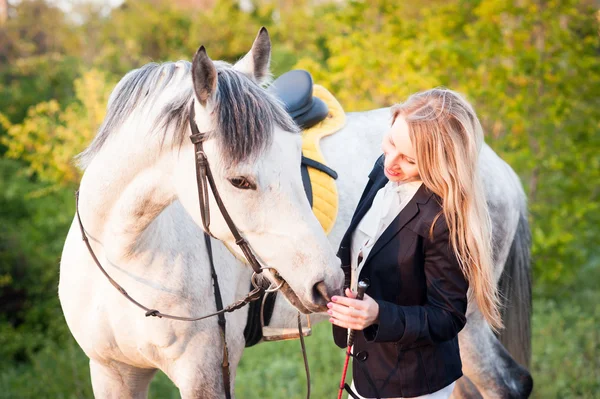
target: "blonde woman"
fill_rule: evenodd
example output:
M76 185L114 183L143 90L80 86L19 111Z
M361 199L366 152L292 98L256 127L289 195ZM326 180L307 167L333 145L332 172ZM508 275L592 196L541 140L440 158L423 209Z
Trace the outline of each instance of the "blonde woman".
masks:
M498 306L498 295L492 273L491 244L491 225L477 167L479 151L483 142L482 128L472 107L459 93L446 89L434 89L412 95L407 101L392 108L392 125L382 142L383 154L377 161L338 252L351 289L346 289L345 296L334 296L328 306L336 345L345 348L348 328L357 330L353 350L353 382L351 396L361 398L420 398L437 399L448 398L462 372L457 334L466 323L467 296L472 295L490 325L497 329L502 327ZM357 281L369 278L370 284L363 301L355 300Z

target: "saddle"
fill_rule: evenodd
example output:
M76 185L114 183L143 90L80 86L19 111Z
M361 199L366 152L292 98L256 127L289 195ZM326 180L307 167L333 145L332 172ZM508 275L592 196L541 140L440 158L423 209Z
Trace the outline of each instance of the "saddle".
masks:
M310 73L304 70L293 70L284 74L274 81L270 90L281 99L290 115L303 130L302 135L303 141L301 167L302 180L307 197L315 215L321 224L325 232L329 233L334 225L338 209L338 198L336 186L334 181L337 177L337 173L326 165L324 158L319 147L319 142L321 138L335 133L345 125L345 114L343 108L331 93L322 86L314 84Z
M313 211L325 232L329 233L334 225L338 210L338 194L334 179L338 178L337 173L325 165L325 161L319 147L320 138L333 134L345 125L345 113L340 104L330 92L322 86L314 84L310 74L303 70L293 70L279 77L270 88L284 103L289 114L302 129L302 153L301 170L304 189ZM261 341L278 341L299 338L299 331L295 328L274 328L268 326L272 314L277 293L266 294L261 300L250 303L247 323L244 333L247 348ZM303 336L311 335L310 320L308 318L308 328L302 330Z
M300 128L307 129L315 125L326 118L328 114L328 107L322 99L313 96L313 82L311 74L304 70L292 70L282 75L274 81L269 90L279 98L284 103L286 110Z

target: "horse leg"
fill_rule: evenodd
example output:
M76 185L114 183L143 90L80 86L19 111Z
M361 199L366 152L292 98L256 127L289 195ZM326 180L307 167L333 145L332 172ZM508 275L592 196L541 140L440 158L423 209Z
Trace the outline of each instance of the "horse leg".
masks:
M225 391L223 381L223 373L221 359L206 353L204 354L196 354L196 358L189 361L178 361L166 372L169 377L180 390L181 399L220 399L225 398ZM230 389L233 398L233 384L235 376L235 368L230 361Z
M224 353L222 339L218 334L202 334L202 340L189 343L183 356L162 369L178 388L182 399L225 399L225 392L223 375L224 371L222 367ZM232 314L227 320L227 340L230 380L230 387L231 397L234 398L234 384L237 368L244 349L243 331L246 314L241 311L238 315Z
M130 399L143 399L147 397L149 385L157 369L150 369L138 368L115 361L110 361L110 363L101 363L92 359L90 361L90 371L94 396L98 399Z
M467 325L459 335L460 352L463 363L463 372L477 388L484 398L528 398L533 388L533 381L530 373L513 359L496 337L478 309L468 316Z

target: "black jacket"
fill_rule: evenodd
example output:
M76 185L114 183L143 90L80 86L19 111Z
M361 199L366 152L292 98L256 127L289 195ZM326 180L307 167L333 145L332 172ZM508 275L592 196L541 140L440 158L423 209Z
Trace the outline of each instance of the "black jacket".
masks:
M381 397L413 397L435 392L463 376L457 335L466 323L467 291L468 285L450 245L448 228L443 215L436 221L433 238L429 238L429 229L437 214L441 212L441 200L423 184L406 206L376 241L360 273L360 279L368 278L371 284L366 293L377 301L379 306L379 323L356 333L354 345L353 377L357 391L364 397L377 397L368 381L370 377ZM351 239L357 225L370 207L376 194L388 181L383 172L383 156L376 163L338 252L345 273L349 272ZM343 349L346 345L347 330L334 326L333 332L335 343Z

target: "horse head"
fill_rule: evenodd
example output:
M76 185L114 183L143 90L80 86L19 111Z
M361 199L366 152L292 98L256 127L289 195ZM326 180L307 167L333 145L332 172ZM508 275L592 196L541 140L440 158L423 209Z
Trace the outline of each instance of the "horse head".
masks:
M210 59L204 47L200 47L193 60L191 74L194 90L192 122L202 134L202 148L223 204L240 233L247 242L271 282L279 286L288 300L303 313L324 311L332 295L341 293L343 274L333 250L312 211L305 195L301 179L301 139L298 129L279 101L262 86L269 77L270 39L265 28L259 32L249 53L234 65ZM198 205L198 191L193 159L193 144L183 144L177 164L176 188L179 199L187 211L200 226L206 227ZM244 256L218 207L215 195L211 192L208 203L211 234L226 244L241 260Z

